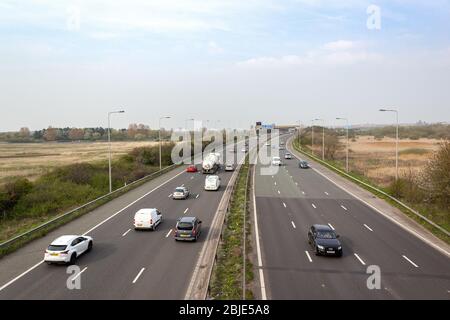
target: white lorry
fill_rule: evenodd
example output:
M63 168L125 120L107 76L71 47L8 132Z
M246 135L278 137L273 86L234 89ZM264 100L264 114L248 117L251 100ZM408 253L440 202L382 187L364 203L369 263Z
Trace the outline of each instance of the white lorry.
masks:
M203 159L202 166L202 172L205 174L212 174L216 173L219 168L220 164L220 154L218 153L210 153Z

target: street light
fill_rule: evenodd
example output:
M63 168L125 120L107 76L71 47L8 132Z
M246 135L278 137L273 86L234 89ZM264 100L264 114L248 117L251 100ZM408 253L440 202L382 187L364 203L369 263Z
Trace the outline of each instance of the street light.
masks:
M121 110L120 111L116 111L108 112L108 135L109 153L109 191L111 194L112 190L112 172L111 165L112 159L111 150L111 146L110 119L111 114L119 113L123 113L126 111Z
M396 171L395 176L396 182L398 179L398 151L399 133L399 123L398 110L396 109L379 109L380 112L392 112L396 113L396 153Z
M335 119L337 120L341 120L346 121L346 168L347 174L349 171L349 123L347 118L339 118L339 117Z
M315 119L312 121L322 121L322 126L323 130L322 135L322 160L325 160L325 123L324 119Z
M169 116L159 117L159 158L160 170L162 170L162 149L161 132L161 120L166 119L170 119L171 117Z
M298 140L297 138L299 147L301 149L300 137L301 125L301 120L298 120L298 125L299 123L298 128Z
M188 127L188 123L187 125L188 121L195 121L195 119L193 118L189 118L191 119L186 119L185 122L185 127L187 131Z
M314 148L314 120L311 120L311 125L312 123L311 128L312 132L311 147L311 154L314 155L313 146Z

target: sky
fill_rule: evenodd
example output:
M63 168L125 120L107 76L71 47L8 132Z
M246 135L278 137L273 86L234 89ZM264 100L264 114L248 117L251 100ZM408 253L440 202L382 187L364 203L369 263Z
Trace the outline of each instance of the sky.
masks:
M172 116L162 121L164 127L184 127L187 119L208 120L211 127L246 127L258 121L281 124L310 123L311 119L320 118L329 126L340 125L335 117L347 117L351 124L377 123L386 125L395 121L394 114L378 112L381 107L397 108L401 123L450 121L450 0L382 0L378 1L352 0L131 0L124 1L102 0L54 1L47 0L0 0L0 131L13 131L25 126L33 130L48 127L89 127L106 126L108 111L124 109L125 113L112 116L112 127L125 128L131 123L143 123L157 128L159 116Z

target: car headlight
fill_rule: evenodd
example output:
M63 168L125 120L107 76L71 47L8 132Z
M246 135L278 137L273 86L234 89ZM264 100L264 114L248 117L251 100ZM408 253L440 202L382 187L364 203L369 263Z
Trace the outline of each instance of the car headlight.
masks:
M317 247L319 248L317 249L324 250L324 246L318 245Z
M340 246L339 245L338 250L341 250L342 248L342 246Z

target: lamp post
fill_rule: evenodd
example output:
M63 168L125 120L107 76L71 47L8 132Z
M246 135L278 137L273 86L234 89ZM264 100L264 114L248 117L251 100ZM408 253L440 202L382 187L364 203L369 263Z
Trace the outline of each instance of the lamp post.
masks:
M311 154L314 155L313 146L314 148L314 120L311 120L312 125L311 126L312 133L311 146Z
M398 151L399 133L399 123L398 110L396 109L379 109L380 112L394 112L396 115L396 168L395 179L397 182L398 178Z
M109 193L113 192L112 191L112 167L111 169L112 163L111 144L111 128L110 130L111 124L110 118L112 114L120 113L124 113L126 111L121 110L119 111L114 111L108 112L108 134L109 154L109 158L108 156L109 164Z
M339 117L335 119L337 120L341 120L346 121L346 171L348 174L349 170L349 123L347 118L339 118Z
M193 118L189 118L191 119L186 119L185 122L185 129L189 131L188 128L188 121L195 121L195 119Z
M170 119L171 117L169 116L159 117L159 158L160 170L162 170L162 149L161 132L161 120L166 119Z

